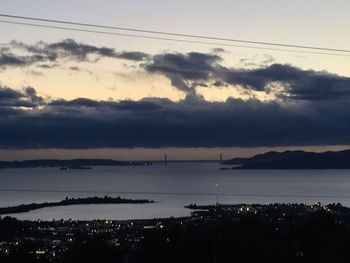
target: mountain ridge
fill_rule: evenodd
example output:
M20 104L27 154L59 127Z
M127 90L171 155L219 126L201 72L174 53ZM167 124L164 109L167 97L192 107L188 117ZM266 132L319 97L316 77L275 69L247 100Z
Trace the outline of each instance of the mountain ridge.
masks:
M233 169L350 169L350 149L339 151L328 151L321 153L301 151L291 151L279 152L273 151L255 155L255 156L248 158L235 158L222 162L226 165L234 165Z
M73 159L69 160L51 159L38 159L34 160L12 161L0 161L0 168L33 168L56 167L73 167L96 166L121 166L142 165L151 165L153 162L145 161L120 161L109 159Z

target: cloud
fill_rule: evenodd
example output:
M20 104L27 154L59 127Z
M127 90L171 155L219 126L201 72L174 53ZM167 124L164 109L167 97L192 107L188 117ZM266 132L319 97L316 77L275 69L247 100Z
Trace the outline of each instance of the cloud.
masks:
M184 53L164 53L152 55L136 51L120 51L107 47L99 47L88 44L80 43L72 39L68 39L54 43L38 42L32 46L21 42L13 41L7 46L3 46L0 50L0 67L21 67L28 66L38 63L37 67L46 68L56 67L61 59L69 59L77 61L94 61L103 57L129 60L142 63L137 65L150 74L159 74L168 78L173 86L192 97L199 96L196 91L196 87L210 87L210 83L214 83L214 87L226 87L230 85L237 85L248 90L259 91L269 93L273 92L275 97L285 100L302 100L306 101L323 100L343 100L349 97L350 78L333 74L323 71L304 70L291 65L274 63L273 58L266 56L267 62L255 69L237 68L230 68L222 65L223 58L222 50L212 50L212 53L202 53L196 52ZM28 55L17 55L13 52L17 49L24 50ZM71 67L70 70L77 70L79 67ZM271 88L279 87L277 91Z
M120 52L114 55L116 56L114 57L119 58L134 61L142 61L146 60L150 58L150 55L146 54L146 53L134 51L135 52L122 51L124 52Z
M91 55L97 56L97 58L108 57L113 58L124 59L134 61L143 61L148 59L149 55L143 52L119 51L119 52L112 48L104 47L99 47L92 45L77 42L72 39L68 39L53 43L48 43L41 41L33 45L29 45L21 42L16 41L12 41L9 45L12 49L19 49L24 50L29 53L26 60L34 62L40 61L44 62L54 62L60 59L65 58L71 59L79 62L82 61L88 61Z
M215 87L226 87L229 85L227 83L220 80L216 80L212 85Z
M59 66L59 60L64 59L68 59L79 62L86 61L94 62L99 59L105 57L127 60L137 62L146 61L151 57L148 54L136 51L117 51L113 48L101 47L75 42L77 41L71 39L67 39L62 41L54 43L48 43L41 41L33 45L31 45L16 41L12 41L6 46L0 47L0 68L15 67L27 67L39 63L37 67L49 69ZM21 50L21 55L16 54L17 50ZM90 59L91 56L95 56L93 60ZM22 54L24 50L27 54Z
M70 69L68 70L75 71L80 71L80 68L76 66L72 66L68 68Z
M35 77L40 77L44 75L42 72L35 70L27 70L29 71L25 71L25 73Z
M44 69L51 69L59 67L59 64L55 63L56 64L41 64L36 66L36 67Z
M323 71L306 70L286 64L261 65L255 69L231 68L223 65L223 59L220 52L208 53L162 53L151 56L141 52L118 52L114 49L83 44L69 39L63 41L49 44L42 41L34 45L13 42L11 46L25 50L28 54L15 55L11 49L0 49L0 67L35 65L44 68L49 68L60 63L59 59L67 58L77 61L89 61L93 58L109 57L143 62L134 64L150 74L161 75L169 79L173 86L186 93L186 98L178 102L174 102L167 99L145 98L139 101L100 101L84 98L69 100L60 99L52 100L45 99L38 95L33 87L28 87L20 91L0 86L0 148L90 148L113 147L166 147L170 146L197 147L240 146L245 147L301 145L350 144L350 78ZM246 100L229 98L224 102L207 102L195 91L199 87L223 87L227 88L238 85L248 93L255 91L267 94L271 93L278 99L274 101L262 102L252 96ZM69 70L79 70L77 66Z
M27 64L27 62L22 58L16 56L12 54L0 53L0 67L15 66L23 66Z
M193 52L187 54L175 53L168 53L155 55L150 63L149 63L144 66L145 70L150 73L154 73L163 74L171 80L172 85L180 90L190 94L195 94L195 88L197 84L206 81L210 78L211 73L217 62L218 62L222 59L218 55L212 54L208 54Z
M50 59L42 55L33 55L21 56L15 55L11 53L0 53L0 68L13 67L24 67L29 66L35 63L48 61Z
M44 103L44 99L40 96L38 96L36 90L32 87L26 87L23 92L25 98L26 98L30 101L36 105L40 105Z
M323 71L303 70L293 66L284 64L273 64L269 66L257 69L250 70L222 68L216 72L216 78L229 84L240 85L252 90L263 91L269 91L269 84L278 83L283 89L281 93L276 95L281 98L293 100L304 100L308 101L321 100L340 100L349 99L350 91L350 78L341 76Z
M14 112L13 110L20 107L27 108L34 108L43 103L44 101L42 97L38 96L37 95L35 89L31 87L28 87L21 91L14 90L7 87L0 87L0 108L1 106L4 111L6 106L7 107L7 112ZM9 109L10 107L12 111L8 111Z
M171 146L186 147L222 147L237 146L246 147L267 146L348 144L350 140L350 125L348 118L350 111L350 103L342 102L335 104L330 102L298 103L263 102L252 99L247 101L231 98L224 102L209 102L199 98L195 100L187 98L178 102L174 102L167 99L145 98L139 101L97 101L83 98L72 100L65 100L43 101L32 88L20 92L5 88L1 88L0 93L1 102L0 113L7 113L4 115L0 114L0 148L80 148L129 147L167 147ZM29 111L20 107L30 107Z
M267 57L267 64L257 65L254 69L240 68L231 68L222 65L223 57L221 50L214 50L210 53L191 52L187 53L165 53L150 55L142 52L132 51L117 51L113 48L96 46L77 42L71 38L54 43L38 42L32 46L21 42L14 41L0 49L0 67L23 67L35 64L39 67L47 69L58 66L60 59L69 59L77 61L89 61L93 62L103 57L129 60L142 63L136 65L150 74L157 74L162 75L169 79L172 85L179 90L185 92L188 97L201 97L197 94L196 87L218 87L239 86L248 92L253 91L264 92L282 100L306 101L325 100L343 100L349 97L350 78L333 74L323 71L304 70L291 65L273 63L272 57ZM17 49L24 50L28 55L17 55L13 52ZM79 67L71 67L70 70L77 70Z
M168 53L155 55L151 61L144 66L145 70L150 73L155 73L163 75L170 79L172 85L178 89L190 95L196 95L196 87L201 86L210 86L210 82L216 87L226 87L229 85L237 85L245 89L269 93L274 92L275 97L285 100L302 100L306 101L325 100L348 100L350 95L350 78L334 74L324 71L304 70L288 64L280 64L262 65L258 68L251 69L237 68L229 68L221 65L222 58L216 54L194 53L186 53L188 54L174 53ZM268 62L273 62L270 57ZM273 91L273 87L279 88Z
M213 52L211 53L226 53L227 51L225 49L221 48L214 48L210 50Z

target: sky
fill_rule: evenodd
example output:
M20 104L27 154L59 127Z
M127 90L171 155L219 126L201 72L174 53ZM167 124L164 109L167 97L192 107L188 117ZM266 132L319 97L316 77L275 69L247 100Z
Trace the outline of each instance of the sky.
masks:
M305 49L287 48L283 51L248 47L230 46L226 44L242 44L219 41L205 41L213 44L189 43L33 27L0 23L0 155L0 159L64 158L93 157L121 159L160 159L165 152L174 159L214 159L222 152L228 157L249 156L263 151L299 149L320 151L346 149L350 143L349 105L350 83L349 53L315 54L307 53ZM6 14L151 30L268 42L348 49L350 19L347 14L350 7L349 1L277 1L273 0L259 1L167 1L163 0L135 1L112 1L72 0L50 1L2 0L0 4L1 13ZM1 21L25 22L19 20L0 17ZM319 53L332 52L307 50ZM183 37L173 38L190 40Z

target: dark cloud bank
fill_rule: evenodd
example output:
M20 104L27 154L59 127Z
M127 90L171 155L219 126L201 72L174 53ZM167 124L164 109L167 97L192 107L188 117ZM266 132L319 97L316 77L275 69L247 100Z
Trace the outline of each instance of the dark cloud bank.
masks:
M264 103L257 100L244 101L237 99L229 99L225 102L208 102L200 99L196 100L192 98L177 102L173 102L166 99L147 98L140 101L125 101L115 102L78 99L70 101L60 100L49 102L37 107L39 99L29 94L12 92L8 89L1 89L0 96L0 148L48 148L53 147L66 148L133 147L160 147L171 146L188 147L241 146L245 147L262 146L344 144L350 143L350 107L348 103L338 102L321 103L317 102L296 105L292 104L282 105L276 102ZM29 111L24 108L35 107Z
M290 65L276 64L248 70L227 68L221 65L222 58L216 53L168 53L152 55L134 52L117 52L113 49L96 47L77 43L73 39L51 44L43 43L31 46L13 42L13 45L21 46L32 54L28 57L21 57L8 53L4 56L0 56L0 62L7 66L22 66L26 63L56 61L58 57L69 57L83 62L92 54L103 56L143 61L139 66L150 74L160 74L170 79L174 87L186 93L186 98L179 102L156 98L146 98L140 101L98 101L81 98L69 101L65 100L46 100L37 95L34 88L27 88L20 92L6 87L0 87L0 148L52 148L149 147L166 147L170 146L193 147L241 146L245 147L303 145L350 145L350 78L329 73L310 70L303 70ZM281 88L273 94L279 99L268 102L263 102L256 99L245 100L229 98L226 102L208 102L196 93L196 87L220 87L232 85L238 85L247 90L271 92L271 86L277 84Z

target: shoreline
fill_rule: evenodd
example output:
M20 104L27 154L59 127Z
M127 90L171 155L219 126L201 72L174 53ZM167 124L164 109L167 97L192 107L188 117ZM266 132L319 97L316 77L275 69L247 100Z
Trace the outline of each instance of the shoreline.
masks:
M107 219L103 218L87 219L54 219L50 220L36 219L38 220L15 219L22 222L35 222L37 221L50 223L59 221L66 222L100 222L111 221L117 223L127 223L132 222L143 223L159 221L178 220L190 220L191 218L204 217L212 217L213 215L228 216L233 217L245 215L250 215L254 216L264 214L283 215L283 216L300 214L308 214L318 212L323 212L345 216L345 215L350 217L350 208L337 203L323 204L319 202L314 204L300 203L276 203L264 204L252 203L230 204L223 204L219 203L215 204L203 205L190 204L182 207L190 211L190 216L169 216L165 217L143 218L119 219ZM83 203L47 206L29 210L27 212L44 208L51 207L83 205L116 204L152 204L157 203L153 200L139 199L123 199L119 197L115 198L106 197L111 199L124 200L120 202L117 201L101 203ZM26 213L24 212L1 213L2 209L22 207L23 205L6 208L1 208L0 209L0 218L8 217L12 218L11 214ZM78 198L74 200L85 199L95 199L95 197L90 198ZM60 202L55 202L55 204L62 203ZM106 198L97 198L101 200ZM35 205L41 205L45 203Z

